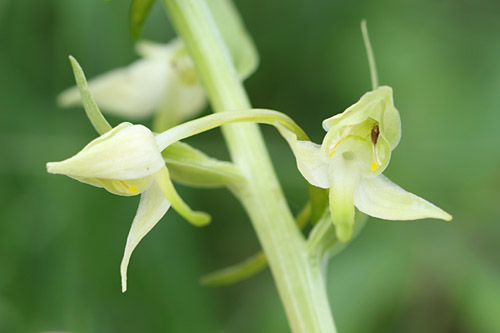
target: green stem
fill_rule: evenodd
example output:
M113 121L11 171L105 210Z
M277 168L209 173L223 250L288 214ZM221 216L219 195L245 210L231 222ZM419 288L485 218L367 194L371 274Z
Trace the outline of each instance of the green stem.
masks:
M256 124L228 124L222 129L234 163L240 168L247 181L238 191L239 196L250 217L260 242L265 252L291 327L294 332L336 332L328 301L321 266L310 260L306 248L306 243L295 223L273 169L260 132ZM250 103L207 5L204 0L163 0L168 13L174 26L184 41L211 102L213 109L217 112L251 109Z

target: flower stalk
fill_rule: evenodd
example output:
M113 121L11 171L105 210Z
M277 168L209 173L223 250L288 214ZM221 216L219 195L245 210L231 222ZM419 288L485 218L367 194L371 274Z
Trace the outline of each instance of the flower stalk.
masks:
M309 259L305 240L295 223L273 169L259 129L256 124L232 124L223 126L222 130L234 163L241 171L246 180L237 190L239 197L248 213L267 258L291 327L294 332L336 332L326 293L324 280L320 264ZM223 112L250 109L250 102L206 3L204 0L162 0L175 28L185 43L187 49L194 62L198 74L215 112Z

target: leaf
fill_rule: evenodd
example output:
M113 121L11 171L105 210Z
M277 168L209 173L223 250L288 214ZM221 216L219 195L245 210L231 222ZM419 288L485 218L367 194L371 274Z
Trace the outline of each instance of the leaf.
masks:
M257 69L259 62L259 56L253 41L245 27L244 23L237 9L231 0L214 0L207 2L224 41L232 57L235 66L240 78L245 79L251 75Z
M129 16L130 34L133 39L138 39L142 32L143 27L147 17L149 14L156 0L132 0L129 11Z

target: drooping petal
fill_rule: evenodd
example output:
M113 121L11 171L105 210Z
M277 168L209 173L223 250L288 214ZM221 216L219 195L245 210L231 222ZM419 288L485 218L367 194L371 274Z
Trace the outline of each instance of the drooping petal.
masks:
M110 114L114 114L129 119L141 119L151 115L155 111L162 99L166 88L168 77L174 75L173 71L168 65L167 59L159 60L141 59L126 67L113 70L93 79L88 82L89 89L97 104L105 111ZM80 96L76 87L63 91L58 99L59 104L66 107L71 106L80 105Z
M82 178L95 178L120 180L137 179L149 176L157 172L164 164L164 162L155 140L151 131L142 125L133 125L129 123L123 123L91 142L81 151L74 156L61 162L52 162L47 164L48 173L63 174L77 179Z
M389 220L411 220L427 218L436 218L448 221L452 219L451 215L427 201L413 194L406 191L382 175L372 178L362 178L359 185L356 189L354 196L354 203L359 210L369 215L379 218Z
M143 238L157 223L164 215L170 207L170 204L157 184L153 182L150 188L142 194L137 212L128 235L123 258L120 267L122 283L122 292L125 292L127 288L127 269L132 252Z
M350 160L350 158L347 154L346 158L341 157L337 159L329 168L331 184L329 195L329 200L331 215L338 239L342 242L348 242L352 236L354 221L354 193L360 179L360 171L356 164Z
M321 150L321 146L309 141L302 141L298 140L296 135L278 123L276 127L288 143L296 158L298 169L307 181L311 184L318 187L325 188L331 187L328 174L328 166L322 157Z
M163 167L155 174L155 178L164 195L171 204L174 209L183 217L191 223L196 226L204 226L210 223L211 218L209 214L203 212L193 211L183 200L177 192L170 179L169 173L167 168Z

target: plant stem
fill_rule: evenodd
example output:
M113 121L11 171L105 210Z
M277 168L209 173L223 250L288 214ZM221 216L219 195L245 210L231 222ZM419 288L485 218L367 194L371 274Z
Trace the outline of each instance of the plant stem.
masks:
M259 129L256 124L227 124L222 130L234 163L240 168L247 181L239 188L239 197L248 213L267 258L291 327L294 332L336 332L326 293L325 284L320 265L310 260L307 254L306 243L295 223L273 169ZM175 28L184 41L189 52L215 112L242 110L251 108L248 98L241 82L237 75L231 59L205 1L201 0L163 0L168 13Z

